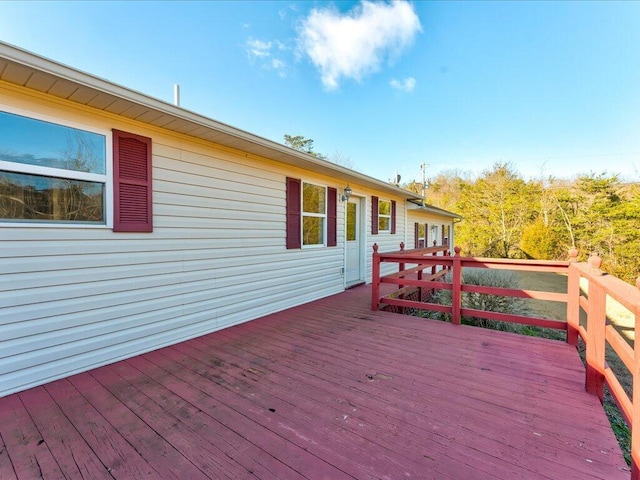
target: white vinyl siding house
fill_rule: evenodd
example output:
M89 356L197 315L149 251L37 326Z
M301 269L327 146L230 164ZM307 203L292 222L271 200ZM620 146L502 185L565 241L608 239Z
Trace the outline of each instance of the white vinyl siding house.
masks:
M400 241L406 241L408 200L417 196L386 183L302 153L60 65L0 42L0 110L103 134L106 142L105 219L99 222L0 221L0 396L211 332L345 290L346 246L345 215L347 203L340 198L348 184L359 207L359 241L355 265L361 266L356 281L371 281L371 257L373 242L383 251L398 250ZM322 225L322 239L316 231L316 245L296 247L288 241L289 221L297 216L287 206L289 178L323 191L326 205L313 204L303 213ZM125 137L139 142L149 153L149 183L136 183L136 175L146 169L142 160L130 181L114 171L128 169L118 148L111 148ZM380 198L393 204L395 231L372 232L372 204ZM149 193L148 210L138 208ZM118 182L129 185L119 190Z
M408 202L407 207L406 241L405 242L407 249L428 247L444 245L448 245L453 255L454 238L454 224L463 217L453 213L436 207Z
M0 314L2 319L2 393L20 389L215 330L342 291L342 248L305 249L294 252L284 250L284 219L285 177L291 170L245 159L235 152L211 149L176 137L137 130L153 139L153 173L154 233L115 233L108 228L91 229L76 225L1 226ZM94 123L90 117L74 112L73 119L78 122ZM3 105L10 100L1 97Z

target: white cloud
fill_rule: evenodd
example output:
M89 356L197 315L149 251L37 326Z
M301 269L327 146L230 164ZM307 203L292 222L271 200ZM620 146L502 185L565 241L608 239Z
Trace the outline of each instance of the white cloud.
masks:
M249 38L247 41L247 52L250 57L255 57L260 58L269 57L271 54L272 43L270 41L266 42L258 39Z
M363 0L355 9L343 15L333 7L312 10L308 17L299 25L298 34L299 47L320 71L323 84L328 90L337 89L342 78L349 78L359 81L366 75L376 72L385 59L391 63L413 42L417 33L421 31L420 21L411 4L403 0L386 3L375 3Z
M395 79L395 78L390 81L391 87L409 93L413 91L417 83L416 79L412 77L409 77L401 81Z
M287 76L288 71L287 64L283 61L277 58L273 58L271 62L271 68L276 71L279 77L283 78Z
M273 50L282 52L287 50L287 47L281 42L276 40L275 42L259 40L260 39L249 38L246 43L246 49L248 57L252 61L256 61L263 69L276 71L279 76L283 78L287 76L288 68L286 62L274 55Z

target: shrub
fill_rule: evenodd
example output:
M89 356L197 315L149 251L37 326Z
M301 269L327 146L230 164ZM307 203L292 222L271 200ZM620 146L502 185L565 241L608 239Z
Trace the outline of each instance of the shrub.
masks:
M462 292L462 307L466 308L519 315L530 315L531 313L524 299L515 297L484 294L472 292ZM513 273L508 271L471 268L465 268L462 273L462 283L466 285L476 285L514 289L520 289L519 281ZM463 324L473 325L497 330L512 331L519 331L521 325L476 317L462 316L461 320ZM452 305L452 292L448 290L439 290L433 297L433 303L445 305ZM450 314L438 312L427 312L428 317L447 321L451 320ZM451 274L447 274L445 281L451 283Z

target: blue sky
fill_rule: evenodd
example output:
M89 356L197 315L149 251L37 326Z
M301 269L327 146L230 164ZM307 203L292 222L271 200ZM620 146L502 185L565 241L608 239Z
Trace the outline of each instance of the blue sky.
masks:
M314 139L315 150L330 157L339 154L360 171L383 180L391 179L397 169L403 181L420 178L420 164L426 161L429 176L450 168L477 174L499 161L509 162L526 177L568 177L592 171L618 173L628 180L640 181L640 2L286 2L0 2L0 36L1 40L171 103L174 83L181 84L181 107L281 143L285 133Z

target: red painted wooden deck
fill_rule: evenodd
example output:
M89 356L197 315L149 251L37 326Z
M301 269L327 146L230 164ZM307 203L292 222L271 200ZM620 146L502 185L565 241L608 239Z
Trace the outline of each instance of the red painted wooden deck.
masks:
M370 310L370 288L359 288L271 316L0 399L0 479L70 478L171 479L401 479L629 479L629 473L598 399L584 392L584 369L574 348L562 343Z

